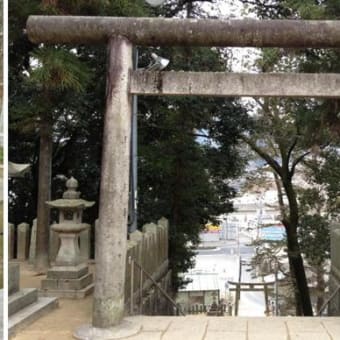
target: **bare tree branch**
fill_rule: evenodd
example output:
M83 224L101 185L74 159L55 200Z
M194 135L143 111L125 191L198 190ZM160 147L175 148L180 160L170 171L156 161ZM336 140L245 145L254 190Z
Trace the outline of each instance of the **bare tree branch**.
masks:
M269 166L271 166L273 170L277 172L281 177L282 175L282 169L278 162L264 151L264 150L259 147L249 138L243 135L241 135L241 139L250 146L250 148L254 151L262 158L267 162Z
M290 147L287 154L287 157L288 165L290 160L291 154L297 143L298 139L298 137L295 137L293 142Z
M304 153L295 159L292 164L291 168L289 172L289 177L292 178L295 172L295 169L298 164L309 154L312 152L310 151L308 151Z

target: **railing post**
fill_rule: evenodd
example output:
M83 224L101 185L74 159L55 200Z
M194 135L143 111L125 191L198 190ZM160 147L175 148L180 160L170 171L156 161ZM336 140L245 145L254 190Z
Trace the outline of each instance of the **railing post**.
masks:
M133 315L134 313L134 261L130 256L129 258L130 263L131 269L130 267L131 272L131 276L130 293L130 314Z
M264 289L265 303L265 312L267 317L269 314L269 309L268 305L269 307L268 294L268 289L267 285L264 285Z
M140 301L140 312L141 316L143 312L143 304L142 306L143 302L143 272L141 267L140 269L140 295L139 293Z
M239 303L240 297L240 288L241 290L240 284L236 284L236 291L235 306L235 316L238 316Z

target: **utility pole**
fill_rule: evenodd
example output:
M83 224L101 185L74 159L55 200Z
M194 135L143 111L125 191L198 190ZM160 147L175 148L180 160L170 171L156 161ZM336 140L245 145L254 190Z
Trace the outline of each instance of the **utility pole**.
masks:
M129 221L128 232L131 233L137 230L138 212L137 200L138 190L138 122L137 118L138 112L138 96L133 94L132 99L132 105L131 128L131 147L130 170L130 183L129 210ZM136 71L138 67L138 48L134 46L133 53L133 67Z
M279 314L279 301L278 284L278 272L279 264L278 266L278 261L276 258L276 261L274 265L275 275L275 315L278 316Z

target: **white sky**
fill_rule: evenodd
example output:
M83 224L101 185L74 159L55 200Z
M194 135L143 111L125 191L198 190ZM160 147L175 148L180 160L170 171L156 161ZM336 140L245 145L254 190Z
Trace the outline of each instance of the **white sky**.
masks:
M256 19L255 11L247 11L242 3L238 0L220 0L215 4L207 3L203 3L202 6L205 10L211 13L212 15L217 16L222 19L230 19L251 18ZM253 65L254 60L259 50L255 48L229 48L232 52L233 58L230 65L233 72L240 72L257 73L256 69Z

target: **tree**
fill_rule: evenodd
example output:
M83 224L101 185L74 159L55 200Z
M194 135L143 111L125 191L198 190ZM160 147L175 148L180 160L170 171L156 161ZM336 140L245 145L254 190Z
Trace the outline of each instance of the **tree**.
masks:
M334 137L338 132L339 127L338 106L336 99L323 101L311 100L309 101L286 101L284 105L268 104L263 107L266 117L270 117L270 112L274 109L280 113L281 119L285 120L284 124L272 130L271 138L277 151L270 155L257 143L247 137L245 139L260 156L268 162L280 179L283 188L289 202L289 211L283 221L287 231L288 251L292 272L295 276L297 290L296 292L297 306L304 315L312 315L311 307L307 284L304 273L297 268L303 269L301 254L302 249L298 239L297 231L301 216L296 192L292 180L297 166L302 163L308 154L324 148L329 144L336 143ZM280 71L287 69L303 72L339 72L338 50L302 49L294 52L281 49L263 49L262 71ZM309 19L336 18L339 14L339 7L335 1L317 2L310 0L305 1L299 0L278 0L268 3L261 0L241 0L242 2L251 6L261 18L298 18ZM264 145L269 146L273 145L266 141ZM289 256L294 255L295 260Z
M304 165L308 188L299 188L299 201L301 209L301 217L298 231L302 250L311 268L315 275L317 302L317 309L319 311L324 302L324 297L327 286L326 275L330 273L328 264L330 257L330 237L331 221L337 217L339 213L339 208L336 203L338 197L340 193L339 178L339 174L340 158L338 154L337 148L328 148L319 155L307 160Z
M302 125L301 127L295 118L294 103L287 101L279 101L275 100L264 100L259 102L261 108L254 120L254 130L248 135L244 135L242 138L250 147L255 152L268 164L280 180L280 184L286 194L289 210L283 210L282 222L285 227L287 236L287 247L289 264L293 282L295 287L295 291L297 314L312 315L312 309L300 246L298 240L297 230L299 222L299 212L298 203L295 190L293 184L293 179L295 172L297 166L309 152L304 150L301 138Z
M59 99L66 91L70 91L80 92L84 91L89 75L88 71L84 65L70 52L62 49L48 48L44 48L36 51L31 54L33 60L37 62L39 66L33 69L30 74L28 79L38 91L32 99L31 105L31 110L36 110L39 128L40 145L39 156L38 203L37 210L37 230L36 259L35 266L38 271L45 271L48 267L49 223L50 225L49 211L45 202L51 199L50 191L51 187L52 163L53 126L64 107L59 106Z

